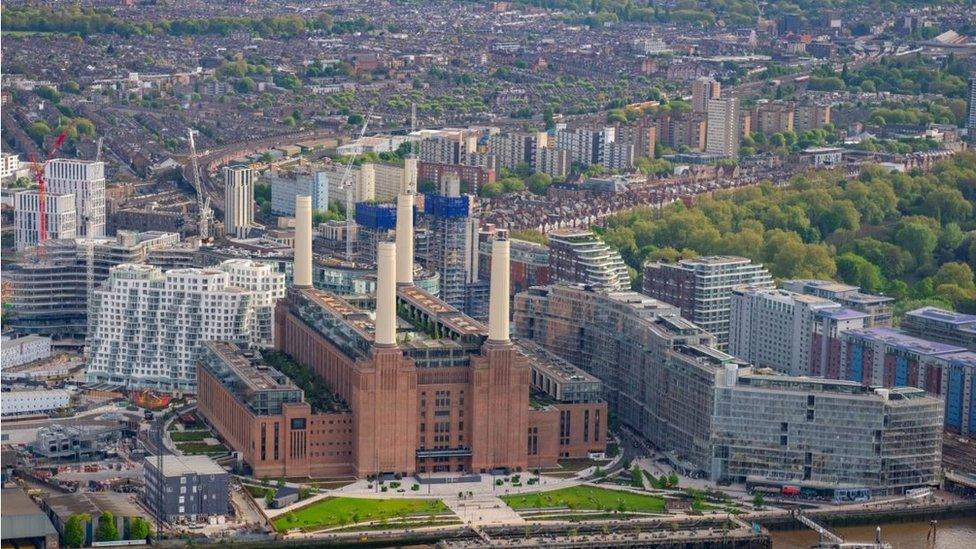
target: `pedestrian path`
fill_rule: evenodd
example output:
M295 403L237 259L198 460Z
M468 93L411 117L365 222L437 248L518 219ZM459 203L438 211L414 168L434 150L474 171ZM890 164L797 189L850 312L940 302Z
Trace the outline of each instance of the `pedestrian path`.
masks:
M463 499L453 498L444 499L445 504L466 523L476 526L503 525L523 524L525 520L499 498L485 494Z

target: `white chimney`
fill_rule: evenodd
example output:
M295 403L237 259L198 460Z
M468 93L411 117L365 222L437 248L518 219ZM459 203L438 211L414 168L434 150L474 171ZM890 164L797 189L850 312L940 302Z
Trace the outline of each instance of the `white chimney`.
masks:
M414 198L412 194L400 194L397 200L396 245L396 283L401 284L413 284L413 277L414 238L413 225L413 214Z
M506 240L495 240L492 244L489 313L489 341L502 342L509 342L509 289L510 267L510 242Z
M312 227L311 196L296 196L295 242L293 274L295 287L312 287Z
M395 339L396 325L396 261L397 257L396 246L395 242L379 242L377 252L377 267L375 333L374 343L379 346L393 346L397 343Z

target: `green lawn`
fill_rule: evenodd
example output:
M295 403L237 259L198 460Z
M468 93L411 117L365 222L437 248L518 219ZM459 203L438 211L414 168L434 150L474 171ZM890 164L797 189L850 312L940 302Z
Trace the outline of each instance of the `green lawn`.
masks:
M185 431L183 432L171 432L171 439L175 442L199 442L206 438L212 438L215 436L208 431Z
M273 523L278 532L298 528L307 531L313 531L335 526L410 516L424 516L447 512L448 508L439 500L413 499L326 498L294 511L286 513L274 519Z
M185 454L191 455L200 454L223 453L229 452L228 451L227 447L222 444L211 445L201 442L184 442L180 443L175 443L178 449Z
M665 504L663 498L653 496L581 485L548 492L543 492L531 494L502 496L503 501L515 510L526 509L537 509L559 507L574 509L598 510L632 512L665 513Z

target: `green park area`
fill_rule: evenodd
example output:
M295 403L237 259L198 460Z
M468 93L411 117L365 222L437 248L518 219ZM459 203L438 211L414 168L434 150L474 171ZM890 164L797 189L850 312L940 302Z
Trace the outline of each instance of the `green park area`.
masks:
M442 501L421 499L379 499L357 498L326 498L280 516L272 520L277 531L285 531L293 529L300 529L306 531L314 531L326 528L371 521L395 520L410 517L437 515L449 511Z
M629 512L664 513L666 509L663 498L624 491L582 485L548 492L503 496L501 499L515 510L524 510L554 508L565 508L573 510L595 510Z

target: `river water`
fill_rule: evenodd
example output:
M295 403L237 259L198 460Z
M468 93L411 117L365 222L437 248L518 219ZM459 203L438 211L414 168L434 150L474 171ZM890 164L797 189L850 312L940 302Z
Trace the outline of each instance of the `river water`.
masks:
M935 544L926 543L930 527L929 521L882 524L882 540L891 544L894 549L953 549L976 548L976 516L971 517L947 519L938 521ZM802 530L776 531L771 532L774 549L807 549L817 543L817 534L810 529ZM848 542L870 542L874 540L876 526L866 526L842 527L831 529Z

